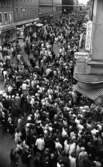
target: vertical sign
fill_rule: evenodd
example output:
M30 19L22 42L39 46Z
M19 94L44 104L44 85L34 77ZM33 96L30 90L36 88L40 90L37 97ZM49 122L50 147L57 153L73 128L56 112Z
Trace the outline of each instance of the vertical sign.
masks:
M87 26L86 36L85 49L87 51L91 51L92 47L92 21L88 21Z

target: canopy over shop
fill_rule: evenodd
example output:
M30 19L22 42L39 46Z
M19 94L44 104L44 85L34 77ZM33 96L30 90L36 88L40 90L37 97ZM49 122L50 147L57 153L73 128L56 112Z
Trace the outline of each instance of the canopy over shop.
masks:
M14 25L3 25L5 26L0 26L0 45L2 45L12 42L10 41L14 41L16 38L16 26Z

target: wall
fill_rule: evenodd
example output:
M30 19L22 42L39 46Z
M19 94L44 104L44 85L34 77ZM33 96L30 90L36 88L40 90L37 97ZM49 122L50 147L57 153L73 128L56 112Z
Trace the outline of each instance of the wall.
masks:
M92 46L92 50L93 54L92 59L94 60L103 61L103 0L95 0L93 14L93 33Z
M39 14L42 15L56 15L57 14L58 16L58 12L60 15L61 11L60 13L61 9L60 11L61 8L62 0L39 0Z
M23 21L31 19L34 19L38 17L38 5L39 1L37 0L13 0L14 15L14 22Z
M53 13L53 0L39 0L39 16L45 16L49 15Z
M53 0L54 12L54 16L57 17L55 16L60 16L62 13L62 0Z

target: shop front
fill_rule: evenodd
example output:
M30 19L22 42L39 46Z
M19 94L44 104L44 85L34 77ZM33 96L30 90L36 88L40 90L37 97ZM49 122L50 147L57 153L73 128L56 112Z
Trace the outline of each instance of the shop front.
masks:
M16 40L16 27L14 26L8 25L10 26L4 26L0 27L0 45L3 45L8 44Z

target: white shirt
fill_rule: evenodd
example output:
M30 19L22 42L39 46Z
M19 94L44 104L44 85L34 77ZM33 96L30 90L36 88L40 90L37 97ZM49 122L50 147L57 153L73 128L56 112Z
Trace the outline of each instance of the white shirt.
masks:
M34 98L31 98L30 103L33 107L35 100L34 102Z
M68 135L64 128L62 128L62 137L64 137L68 136Z
M71 143L69 146L69 155L70 155L75 151L76 143Z
M71 156L69 156L70 163L70 167L76 167L76 158L75 158Z
M21 132L16 132L15 135L15 143L18 143L20 140L21 136Z
M64 142L64 149L65 153L69 153L69 149L70 145L68 143L66 139Z
M33 79L31 82L31 86L34 87L35 83L35 81Z
M62 144L61 146L60 142L55 142L55 148L58 149L62 149Z
M97 167L102 167L102 166L101 162L97 161L94 161L94 162L96 166Z
M3 105L0 101L0 110L2 113L3 109Z
M27 85L28 84L24 83L22 85L22 90L26 90L27 89Z
M36 141L35 145L37 146L38 150L42 151L44 149L45 145L45 143L44 138L38 138Z
M17 56L18 61L19 60L21 59L21 55L19 53Z
M12 86L8 86L8 92L10 93L12 90L13 89Z

